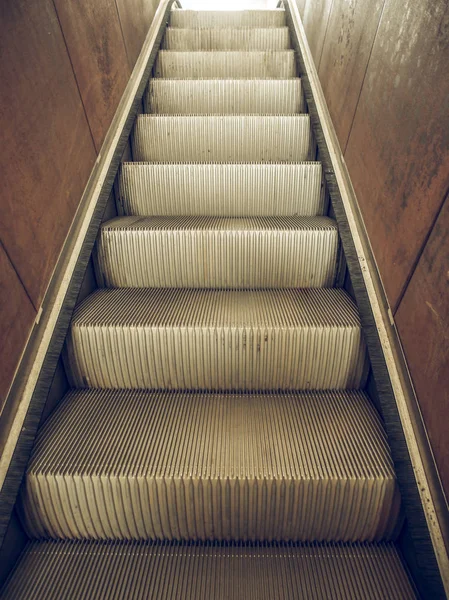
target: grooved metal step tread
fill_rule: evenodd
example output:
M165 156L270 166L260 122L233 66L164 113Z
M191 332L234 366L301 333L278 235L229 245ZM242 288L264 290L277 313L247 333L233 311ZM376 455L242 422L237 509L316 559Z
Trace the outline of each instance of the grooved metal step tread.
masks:
M285 50L291 48L289 32L288 27L276 28L221 28L185 29L169 27L166 31L161 47L163 49L182 51L211 50Z
M362 392L316 392L288 394L209 394L78 390L69 393L40 431L27 470L21 501L26 528L33 537L117 539L364 541L390 539L398 524L400 498L386 436L375 408Z
M133 156L136 161L163 162L224 162L228 163L255 162L299 162L312 158L315 152L312 141L309 114L287 116L253 115L188 116L140 115L136 119L133 138Z
M244 291L199 290L164 288L99 289L76 307L67 341L73 382L76 387L227 390L308 389L357 388L364 384L366 351L357 310L349 295L341 289L324 289Z
M276 51L272 50L254 51L184 51L160 50L157 56L154 68L155 77L186 79L234 78L239 79L257 78L274 79L285 79L297 76L294 50L288 50Z
M236 218L187 216L183 217L120 217L104 223L101 227L97 243L97 280L105 287L173 287L247 289L266 288L332 287L336 281L338 253L338 232L336 222L326 217L250 217Z
M235 80L231 79L223 80L185 80L151 79L146 97L146 112L164 114L257 114L288 115L305 112L300 78L283 80L279 79L273 80Z
M247 27L251 28L282 27L286 26L285 10L281 9L263 10L221 11L198 11L181 9L170 12L170 26L182 28L224 28Z
M85 598L96 599L105 598L143 600L226 600L230 599L289 600L297 599L318 600L329 598L369 600L392 599L413 600L416 596L397 549L392 543L372 544L254 545L189 545L168 543L122 542L109 543L87 542L29 542L15 570L4 591L4 600L34 600L63 598L78 599Z
M317 161L299 164L171 164L122 163L119 179L120 194L119 205L122 214L146 216L171 215L236 216L281 216L302 215L306 216L323 215L325 211L325 199L322 184L322 166Z

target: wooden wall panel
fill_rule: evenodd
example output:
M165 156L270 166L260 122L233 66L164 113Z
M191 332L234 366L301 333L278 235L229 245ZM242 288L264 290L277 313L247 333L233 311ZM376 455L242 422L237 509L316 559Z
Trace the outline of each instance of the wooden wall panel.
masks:
M116 0L122 28L129 64L131 69L133 68L141 50L145 38L154 16L159 0Z
M319 76L342 150L345 149L354 116L371 51L385 0L334 0L332 6L319 69Z
M55 0L55 4L89 123L97 151L99 151L130 75L130 71L115 0Z
M308 0L296 0L296 3L297 5L302 20L304 16L304 11L307 1Z
M0 413L32 327L97 155L129 77L130 70L116 0L3 0L0 5L0 124L2 135L0 158L2 189L0 201ZM152 19L157 0L126 0L121 4L125 9L127 35L135 60Z
M0 82L0 111L2 142L0 153L0 171L2 175L0 238L35 307L39 307L95 159L94 147L53 3L49 0L2 0L0 11Z
M424 419L446 494L449 500L449 437L448 433L449 411L449 197L446 200L396 314L396 322L415 387Z
M303 10L301 13L304 27L315 64L318 70L322 51L330 12L332 4L332 0L306 0L305 4L303 0L297 0L300 6L304 4Z
M0 244L0 363L0 413L2 409L20 357L36 316L36 312L21 283L2 245Z
M369 63L345 157L391 306L395 310L416 262L417 257L438 211L449 184L449 76L449 5L447 0L387 0Z

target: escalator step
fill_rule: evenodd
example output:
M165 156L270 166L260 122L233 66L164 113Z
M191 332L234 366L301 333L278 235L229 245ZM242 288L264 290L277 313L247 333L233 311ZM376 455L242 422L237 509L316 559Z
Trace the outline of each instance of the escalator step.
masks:
M269 288L332 287L336 281L338 250L338 232L336 222L326 217L258 217L234 218L212 217L121 217L103 223L97 242L98 280L106 287L170 287L244 289Z
M270 10L252 10L230 11L223 10L213 11L173 10L170 17L170 26L182 28L252 28L283 27L286 25L285 10L281 9L274 9Z
M150 80L146 102L146 109L148 113L171 114L216 114L259 114L288 115L305 112L300 78L283 80L279 79L275 80L184 80L154 79Z
M358 388L365 382L367 357L357 308L347 293L340 289L307 289L247 291L197 290L177 288L117 288L98 290L83 301L75 310L67 340L67 347L73 385L80 387L223 390L257 390Z
M294 50L276 51L272 50L250 51L183 51L161 50L157 56L154 68L155 77L159 77L175 79L195 79L218 78L246 79L251 78L274 79L282 79L293 78L297 76Z
M133 141L133 156L136 161L146 161L159 163L172 162L208 163L213 162L232 163L255 162L261 163L280 162L300 162L312 158L315 153L312 142L309 114L287 116L257 115L178 116L170 115L139 115L134 128Z
M400 499L386 436L379 418L369 399L362 392L334 391L279 394L222 394L100 390L78 390L69 393L40 431L27 471L21 502L26 528L31 536L61 538L225 540L378 541L391 538L395 534L400 508Z
M333 545L225 545L183 545L116 542L112 543L82 542L30 542L4 591L5 600L77 599L86 598L97 600L105 598L143 600L225 600L229 599L290 600L296 599L319 600L335 598L357 600L400 599L411 600L417 597L402 563L401 557L393 544Z
M158 216L196 215L201 216L290 216L295 215L308 216L323 215L325 210L324 197L322 193L322 166L317 162L294 164L170 164L122 163L119 181L120 193L119 201L122 212L127 215Z
M272 28L236 28L232 29L226 28L193 28L187 29L168 27L165 33L161 48L163 49L179 51L214 50L285 50L291 48L289 32L288 27Z

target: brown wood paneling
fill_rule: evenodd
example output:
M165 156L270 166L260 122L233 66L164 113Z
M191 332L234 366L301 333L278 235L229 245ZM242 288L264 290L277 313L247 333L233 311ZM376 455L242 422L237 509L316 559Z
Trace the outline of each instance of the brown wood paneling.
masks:
M449 66L449 5L447 0L387 0L377 34L345 156L390 303L395 309L449 184L449 78L447 74Z
M0 171L2 175L0 236L10 258L35 306L39 306L95 159L93 144L55 10L51 0L2 0L0 11L0 120L2 139L0 155Z
M306 0L302 14L302 18L307 38L315 64L318 69L327 27L330 12L333 0ZM299 4L301 7L301 0L299 0Z
M130 75L130 71L128 63L115 0L54 0L82 98L97 151L99 151Z
M447 198L430 236L416 269L412 277L396 314L396 322L417 394L419 402L447 498L449 498L449 437L448 432L449 410L449 198Z
M296 4L297 4L300 15L303 20L305 6L307 1L308 0L296 0Z
M24 347L36 316L36 312L19 279L2 245L0 244L0 367L0 413L3 408L4 402Z
M142 46L160 0L116 0L129 62L131 69L133 68L141 50Z
M320 79L329 109L342 148L344 151L349 134L374 40L385 0L333 0L319 71Z

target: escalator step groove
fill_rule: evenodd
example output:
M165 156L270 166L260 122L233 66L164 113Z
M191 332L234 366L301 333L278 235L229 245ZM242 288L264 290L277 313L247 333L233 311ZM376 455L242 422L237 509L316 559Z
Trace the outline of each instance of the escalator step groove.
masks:
M386 540L394 535L398 521L400 501L386 436L377 413L364 393L353 391L299 392L284 394L231 394L169 393L141 391L79 390L70 393L40 432L27 472L22 504L28 531L35 537L115 539L149 539L355 541Z
M105 287L167 287L247 289L264 288L332 287L337 279L338 233L335 221L325 217L259 217L233 218L211 217L122 217L103 223L97 243L98 274L97 281L102 280Z
M250 79L227 79L223 80L213 79L190 80L174 79L150 79L146 101L146 111L150 113L175 115L180 114L212 114L267 114L288 115L305 112L300 78L286 79L275 79L258 80Z
M155 77L178 79L195 79L218 78L246 79L250 78L271 79L284 79L297 77L294 50L255 50L250 52L246 51L184 51L162 50L158 54L154 68Z
M4 592L4 600L39 600L43 598L106 598L143 600L149 598L160 600L223 600L231 598L257 598L261 600L291 600L295 599L320 600L327 598L348 598L360 600L396 599L411 600L417 597L394 545L387 543L377 545L361 544L347 545L343 544L281 545L270 547L263 545L183 545L140 543L46 542L30 542Z
M223 10L215 11L173 10L170 17L170 27L189 28L252 28L283 27L286 25L285 12L283 9L274 9L272 10L252 10L230 11Z
M203 28L199 29L191 28L187 29L168 27L165 33L161 48L165 50L183 51L216 50L248 51L265 50L286 50L291 48L289 32L288 27L270 28Z
M116 288L98 290L83 301L75 311L67 341L67 347L73 384L79 387L220 390L256 390L357 388L363 386L366 375L366 350L356 306L346 292L340 289L299 289L241 291L171 288Z
M312 216L324 214L325 206L322 191L322 168L320 163L314 162L294 164L158 164L128 162L122 164L120 176L120 203L124 214L146 216L181 215L214 216Z
M168 115L141 115L137 117L133 137L133 156L136 161L162 162L189 162L193 163L212 162L237 163L250 162L268 163L272 162L300 162L310 159L313 153L309 114L287 116L257 115L182 116Z

